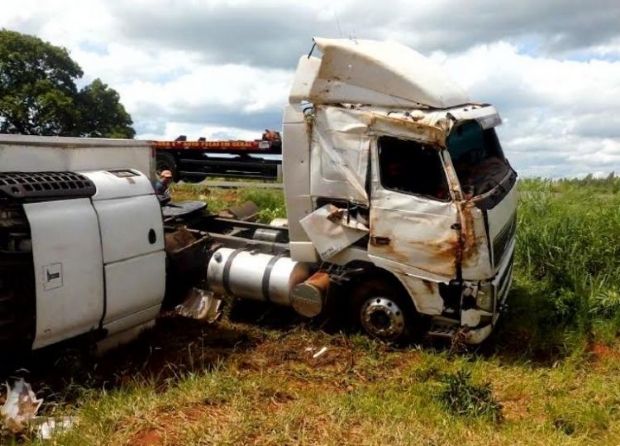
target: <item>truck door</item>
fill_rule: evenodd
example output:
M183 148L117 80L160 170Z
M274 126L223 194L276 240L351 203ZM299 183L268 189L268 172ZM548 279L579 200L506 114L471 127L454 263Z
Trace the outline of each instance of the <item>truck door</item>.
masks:
M382 135L372 149L372 182L371 193L369 255L375 264L390 271L438 280L445 280L456 276L456 262L459 248L458 215L457 207L451 198L440 149L424 143Z
M72 199L24 204L24 208L31 229L36 285L36 334L33 348L40 348L98 328L104 309L104 291L101 241L97 216L89 198Z
M163 225L161 208L148 178L137 171L127 170L100 171L83 173L97 185L97 194L91 198L99 220L105 284L106 305L102 325L110 333L114 333L138 326L154 319L159 312L165 292L165 280L166 276Z

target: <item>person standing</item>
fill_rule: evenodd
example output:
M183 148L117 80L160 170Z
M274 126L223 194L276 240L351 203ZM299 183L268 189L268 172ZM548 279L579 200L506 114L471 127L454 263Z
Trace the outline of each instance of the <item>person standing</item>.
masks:
M171 197L170 196L170 192L169 187L172 181L173 176L170 170L165 170L161 172L159 180L156 182L154 187L156 195L157 195L160 201L169 201Z

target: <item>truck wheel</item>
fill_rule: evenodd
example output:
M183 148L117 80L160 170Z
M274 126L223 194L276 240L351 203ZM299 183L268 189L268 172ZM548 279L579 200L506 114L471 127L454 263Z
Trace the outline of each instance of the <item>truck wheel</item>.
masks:
M420 325L420 318L411 301L402 288L384 281L366 281L354 288L350 309L353 323L372 337L389 342L403 342L410 341L417 332L416 327Z
M172 172L173 178L176 182L178 179L177 164L174 156L168 153L156 153L156 171L158 178L162 171L166 170L170 170Z

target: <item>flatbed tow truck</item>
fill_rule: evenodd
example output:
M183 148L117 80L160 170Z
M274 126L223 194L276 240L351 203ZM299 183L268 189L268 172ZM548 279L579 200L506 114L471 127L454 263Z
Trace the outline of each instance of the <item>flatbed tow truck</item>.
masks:
M173 141L149 141L149 145L155 150L157 171L170 170L176 182L182 180L191 182L203 180L208 177L231 178L262 179L279 180L282 176L282 143L280 133L275 131L266 130L261 139L252 141L238 140L207 140L202 136L196 141L188 141L186 135L181 135Z

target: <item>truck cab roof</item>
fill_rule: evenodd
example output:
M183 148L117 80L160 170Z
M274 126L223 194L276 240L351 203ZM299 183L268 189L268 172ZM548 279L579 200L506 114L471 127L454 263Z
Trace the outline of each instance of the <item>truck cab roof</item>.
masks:
M454 80L447 76L440 66L417 52L399 43L386 41L314 38L315 45L322 53L322 57L304 56L300 58L289 99L291 104L309 101L315 104L333 104L342 103L405 108L425 108L444 109L459 106L470 102L466 93Z

